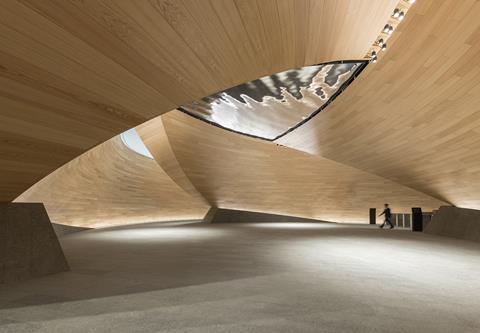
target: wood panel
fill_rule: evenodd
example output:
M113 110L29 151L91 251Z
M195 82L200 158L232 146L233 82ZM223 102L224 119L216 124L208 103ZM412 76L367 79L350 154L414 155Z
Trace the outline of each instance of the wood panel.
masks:
M163 122L161 117L157 117L141 125L136 129L143 142L152 155L155 160L158 164L173 181L186 192L201 202L203 202L210 207L210 204L195 187L183 170L174 153L164 127Z
M22 194L15 202L43 202L52 222L82 227L101 227L146 222L197 219L202 219L210 207L202 201L191 196L173 182L154 160L134 152L124 145L119 137L115 137L73 160L46 177Z
M422 206L426 212L446 203L385 179L327 159L311 155L265 141L251 138L229 132L198 120L178 111L173 111L162 116L162 120L172 149L179 164L197 190L214 206L222 208L245 210L342 222L367 222L370 207L382 208L384 202L390 203L394 212L410 212L411 206ZM150 141L149 146L155 145L155 141ZM166 143L159 140L158 145Z
M397 0L261 0L175 0L141 1L129 0L88 0L82 1L50 0L42 1L20 0L2 0L0 4L0 140L2 154L0 158L0 201L10 201L44 176L81 153L123 131L182 104L253 79L294 67L333 60L363 58L396 4Z
M460 207L480 209L480 111L480 5L479 1L423 0L411 7L405 20L398 27L392 36L395 40L391 48L381 55L377 64L373 64L337 99L323 112L309 122L278 141L282 144L343 163L373 173L418 190Z

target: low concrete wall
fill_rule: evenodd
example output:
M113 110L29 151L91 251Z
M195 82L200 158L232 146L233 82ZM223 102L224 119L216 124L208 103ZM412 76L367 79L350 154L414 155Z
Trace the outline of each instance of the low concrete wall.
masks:
M451 237L480 242L480 210L467 209L448 206L441 206L438 211L435 211L431 222L427 226L424 231L425 233Z
M78 227L60 224L54 223L52 223L52 226L58 238L59 237L60 237L71 234L92 229L93 228Z
M69 270L69 268L62 250L43 204L39 203L0 203L0 283L9 283L22 281L30 278L37 277Z
M259 222L326 222L324 221L298 217L292 216L272 214L257 212L238 210L215 208L217 209L213 209L207 213L208 219L204 220L207 222L214 223L226 223Z

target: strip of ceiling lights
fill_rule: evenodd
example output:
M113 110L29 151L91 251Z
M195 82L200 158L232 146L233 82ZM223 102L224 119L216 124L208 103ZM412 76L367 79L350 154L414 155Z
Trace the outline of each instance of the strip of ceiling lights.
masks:
M374 44L373 44L365 58L370 60L370 62L375 63L377 62L379 53L387 50L387 41L390 37L396 28L405 17L407 12L416 1L416 0L401 0L391 15L387 23L382 30L382 31Z

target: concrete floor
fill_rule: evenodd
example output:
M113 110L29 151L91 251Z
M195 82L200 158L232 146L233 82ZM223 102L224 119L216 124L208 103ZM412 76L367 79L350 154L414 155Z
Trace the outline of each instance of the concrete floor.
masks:
M297 223L233 224L190 224L168 225L157 223L86 231L62 237L61 243L73 271L18 284L0 286L0 332L273 332L480 332L480 244L399 230L389 231L365 226Z

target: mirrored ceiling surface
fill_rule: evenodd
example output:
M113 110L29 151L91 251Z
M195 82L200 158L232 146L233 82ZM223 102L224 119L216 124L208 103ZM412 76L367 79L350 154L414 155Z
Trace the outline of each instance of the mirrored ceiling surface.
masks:
M330 100L346 88L351 79L365 67L365 61L350 61L324 64L303 67L286 71L254 80L220 92L182 106L180 110L202 120L235 132L268 140L274 140L312 117L328 104Z

